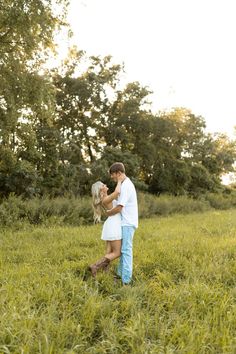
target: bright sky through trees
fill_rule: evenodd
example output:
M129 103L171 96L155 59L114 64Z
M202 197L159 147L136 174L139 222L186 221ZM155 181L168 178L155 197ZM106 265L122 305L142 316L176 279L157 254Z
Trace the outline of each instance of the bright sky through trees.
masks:
M236 66L235 35L236 31L235 10L235 0L75 0L71 0L69 18L74 34L73 43L91 55L112 55L116 61L125 63L127 81L139 81L144 85L148 85L154 92L152 99L154 110L168 109L174 106L181 106L189 108L196 114L202 115L206 119L208 129L212 132L225 132L232 136L236 125L236 107L235 100ZM73 42L63 43L64 47Z

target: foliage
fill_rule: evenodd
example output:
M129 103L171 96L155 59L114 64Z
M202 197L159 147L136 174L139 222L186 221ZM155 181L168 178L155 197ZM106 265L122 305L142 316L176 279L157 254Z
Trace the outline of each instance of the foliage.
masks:
M0 139L1 146L0 151L0 172L1 194L6 195L12 192L28 196L37 193L37 187L45 172L49 174L56 170L58 162L54 150L55 144L52 140L55 136L52 126L53 117L55 109L54 104L54 90L49 77L38 74L50 51L55 50L54 39L54 32L64 25L67 2L66 0L45 1L39 0L7 0L1 1L0 12L0 26L1 30L0 41ZM28 187L25 192L25 183ZM54 15L56 9L57 15Z
M97 179L101 179L111 186L107 173L109 166L115 161L123 161L127 167L127 173L137 180L139 186L145 190L149 189L153 193L170 193L174 195L190 194L195 196L210 191L215 192L220 184L220 175L231 170L236 156L235 142L229 140L226 136L209 134L204 131L206 127L204 119L183 108L178 108L155 115L151 112L148 97L151 92L148 88L142 86L137 82L130 83L121 90L118 84L123 68L112 63L111 57L87 57L83 51L77 51L75 47L71 52L67 62L60 68L54 70L53 78L57 91L57 124L61 134L60 157L63 164L74 165L86 165L91 173L91 183ZM85 69L80 70L80 66Z
M11 227L17 229L23 228L30 225L69 225L73 226L86 225L93 223L93 211L91 201L91 197L76 197L72 196L52 198L46 196L42 197L36 197L26 200L13 194L11 194L8 198L3 200L0 205L0 228ZM139 192L138 195L139 215L140 219L156 216L165 216L175 214L187 214L195 212L203 212L211 208L218 209L228 209L236 207L236 197L235 193L230 194L218 193L210 193L198 199L194 199L187 196L180 196L174 197L170 195L162 195L158 197L149 193Z
M213 208L222 210L227 209L230 207L235 207L236 205L236 192L234 191L235 192L225 194L217 193L219 194L213 193L206 194L205 198Z
M74 47L69 50L68 56L59 67L49 70L45 69L44 64L50 53L55 52L54 33L67 24L64 23L68 0L19 0L8 0L0 4L0 78L0 196L5 197L12 193L26 197L50 195L52 197L67 195L80 196L88 194L92 183L97 179L101 179L112 188L107 172L111 164L117 160L125 162L128 175L132 177L139 189L156 194L188 195L196 197L204 193L215 192L220 189L221 175L235 172L236 142L221 134L210 134L205 131L206 125L204 118L184 108L174 108L169 111L153 113L150 98L151 90L137 82L122 83L124 69L123 65L114 63L111 56L88 56L85 52Z

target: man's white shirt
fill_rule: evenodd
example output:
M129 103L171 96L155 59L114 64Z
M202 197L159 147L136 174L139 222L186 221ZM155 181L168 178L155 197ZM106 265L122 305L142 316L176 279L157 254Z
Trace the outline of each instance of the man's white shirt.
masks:
M122 210L121 211L121 225L124 226L134 226L136 229L138 226L138 211L137 196L136 191L134 185L128 177L127 176L123 182L122 181L121 187L121 191L117 204L123 206Z

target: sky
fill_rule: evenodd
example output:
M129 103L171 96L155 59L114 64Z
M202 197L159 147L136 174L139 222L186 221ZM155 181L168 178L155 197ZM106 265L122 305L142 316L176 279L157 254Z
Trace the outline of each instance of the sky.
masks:
M80 49L86 51L88 55L112 55L115 63L124 63L127 82L138 81L144 86L148 86L154 93L151 97L153 110L157 112L175 107L185 107L190 109L194 114L202 116L206 121L208 131L225 133L231 137L235 137L234 130L236 123L236 102L235 97L236 87L236 62L235 39L236 34L235 7L235 0L71 0L68 19L74 33L73 39L67 40L64 46L74 44Z

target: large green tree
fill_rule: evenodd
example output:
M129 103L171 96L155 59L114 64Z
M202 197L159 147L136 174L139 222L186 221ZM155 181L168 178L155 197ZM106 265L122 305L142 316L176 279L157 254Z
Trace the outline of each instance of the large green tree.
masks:
M227 136L218 134L210 134L205 131L206 125L204 119L200 116L196 116L189 110L182 108L177 108L169 112L165 112L155 118L153 126L152 142L155 147L154 160L153 167L149 183L150 191L157 193L164 193L178 194L187 193L198 194L205 191L214 191L219 187L221 175L226 172L233 171L233 164L236 158L236 146L235 141L231 141Z
M118 81L118 77L122 66L113 64L109 56L104 58L96 57L86 57L85 53L73 49L68 59L62 68L53 71L53 81L57 91L56 97L57 101L57 127L61 135L61 145L60 149L62 162L69 162L74 164L89 161L91 164L97 158L97 154L102 149L103 137L102 131L107 124L107 114L110 104L110 97ZM82 72L79 68L83 66L85 67Z
M54 96L52 86L49 79L39 74L39 70L42 64L46 59L50 50L54 50L54 33L63 24L67 2L63 0L48 1L38 0L5 0L0 2L0 120L0 180L2 193L6 194L12 191L21 193L17 186L28 179L28 194L32 192L37 183L37 165L42 165L42 160L50 161L44 157L49 156L48 151L43 148L42 142L45 138L40 137L40 130L38 126L42 125L42 120L47 123L49 131L54 110L53 105ZM50 143L46 143L47 150ZM53 15L56 9L57 16Z
M131 174L144 181L142 174L143 166L148 166L148 157L152 155L152 147L149 142L151 127L151 113L148 98L150 90L142 86L137 82L129 83L122 89L118 83L123 69L121 65L113 64L111 57L86 57L85 53L78 51L74 48L71 52L69 57L62 67L54 70L53 81L57 90L57 126L61 136L60 151L60 158L66 175L72 168L75 172L75 166L83 165L90 169L95 178L98 177L98 173L106 164L106 177L102 172L101 177L107 181L107 170L109 163L112 163L111 156L115 159L122 155L124 160L128 154L129 165L136 165L137 160L140 168L134 171L130 170ZM75 173L74 178L79 180L80 176Z
M107 123L101 132L103 134L106 145L115 148L119 148L123 151L129 151L134 155L139 157L140 168L138 177L144 182L147 182L147 176L151 171L153 160L154 147L151 141L153 120L153 115L151 112L151 104L149 101L149 96L151 92L148 88L144 87L138 82L131 82L133 83L128 83L124 89L117 92L116 98L110 106L107 115Z

